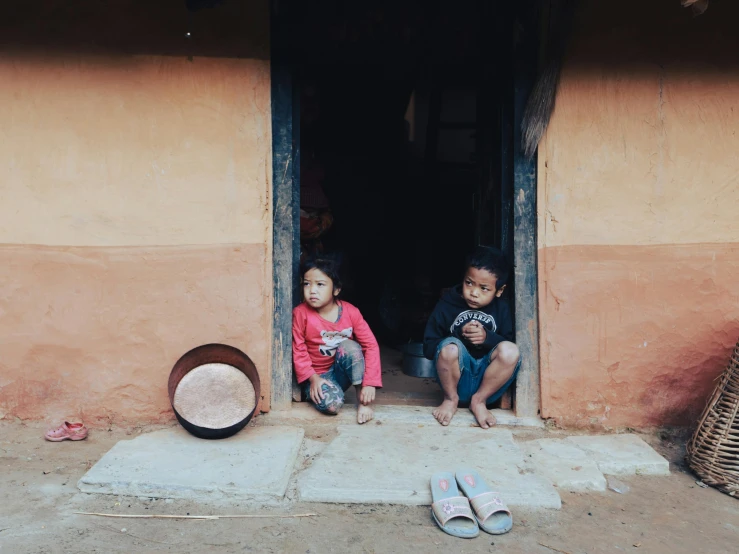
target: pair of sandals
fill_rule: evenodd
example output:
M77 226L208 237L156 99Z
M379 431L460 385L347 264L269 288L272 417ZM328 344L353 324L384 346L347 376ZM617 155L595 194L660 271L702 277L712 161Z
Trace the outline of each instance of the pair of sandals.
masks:
M431 479L432 505L432 514L438 526L449 535L461 538L474 538L478 536L480 528L489 534L496 535L507 533L511 529L513 524L511 512L500 498L499 494L489 487L474 469L465 468L457 471L455 475L449 472L440 472L433 475ZM464 496L459 492L460 487Z

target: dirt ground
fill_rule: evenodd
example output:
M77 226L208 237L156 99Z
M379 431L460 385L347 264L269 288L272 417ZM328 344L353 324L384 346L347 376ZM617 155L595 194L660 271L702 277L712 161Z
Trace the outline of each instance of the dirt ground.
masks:
M622 479L632 488L628 493L564 494L562 511L514 512L514 528L508 535L495 537L482 533L475 539L467 541L446 536L433 524L428 507L306 504L287 500L282 505L260 506L232 504L210 505L179 501L80 494L75 482L116 442L154 428L93 430L85 442L46 443L42 438L44 428L38 424L0 422L0 461L3 498L0 508L0 553L219 552L297 553L476 552L543 554L620 553L739 553L739 501L709 488L701 488L682 465L682 440L674 436L644 437L672 462L672 477L635 477ZM121 519L76 515L75 510L124 514L288 514L316 513L315 517L205 520ZM320 441L329 438L325 429L306 429L306 436Z

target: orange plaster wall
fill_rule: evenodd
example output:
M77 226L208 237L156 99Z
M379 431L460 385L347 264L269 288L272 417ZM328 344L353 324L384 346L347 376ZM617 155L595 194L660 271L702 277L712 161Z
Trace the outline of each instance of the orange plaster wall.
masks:
M258 368L262 384L262 400L269 399L269 338L268 302L270 286L265 285L266 246L262 245L224 245L201 247L141 247L113 248L0 246L0 407L0 415L55 421L78 417L93 424L102 422L137 423L172 419L166 388L169 371L180 356L193 347L212 342L228 343L247 352Z
M644 427L692 424L699 415L714 384L714 378L726 365L729 353L739 337L739 244L700 244L691 245L615 246L576 245L547 248L540 251L540 263L544 276L541 291L542 392L544 417L556 417L563 425L581 427Z
M197 58L190 62L185 57L143 56L118 57L79 54L66 58L52 54L26 53L0 58L0 132L4 202L0 202L0 241L15 244L126 246L135 245L225 244L243 242L265 243L269 234L270 118L269 63L257 60Z
M0 417L57 421L81 417L88 423L145 423L173 418L165 388L170 369L179 357L194 346L220 341L240 348L254 360L261 377L261 410L269 410L272 291L271 244L271 124L267 1L233 2L189 16L181 0L143 3L132 0L71 4L63 0L30 0L10 7L0 25L4 38L0 50L0 380Z
M735 212L739 201L739 173L735 157L739 147L739 68L734 58L739 42L732 23L739 14L739 5L713 2L704 16L696 17L672 1L607 3L584 2L564 67L554 115L539 152L539 252L542 413L565 426L610 428L694 425L739 336L739 226Z

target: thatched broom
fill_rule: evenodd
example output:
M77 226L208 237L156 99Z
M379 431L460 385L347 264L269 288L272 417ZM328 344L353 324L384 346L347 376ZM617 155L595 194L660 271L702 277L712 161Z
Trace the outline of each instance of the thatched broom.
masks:
M547 127L554 108L561 67L572 25L577 0L551 0L549 8L549 18L545 42L545 62L530 94L524 113L522 124L522 147L525 155L528 159L533 156Z
M523 117L522 126L522 147L525 155L528 159L533 156L543 135L546 130L555 106L555 101L560 75L561 67L573 23L577 0L551 0L549 7L549 22L545 44L545 63L530 94ZM708 6L709 0L680 0L683 6L692 8L693 12L697 15L704 13Z

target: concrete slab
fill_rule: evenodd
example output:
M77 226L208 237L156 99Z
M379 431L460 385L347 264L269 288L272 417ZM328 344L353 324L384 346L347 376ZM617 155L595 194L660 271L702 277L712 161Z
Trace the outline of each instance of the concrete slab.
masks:
M524 454L528 455L536 472L546 477L551 481L561 490L581 492L586 491L605 491L607 483L603 474L599 469L597 464L581 449L562 439L541 439L520 443Z
M178 427L142 435L132 440L120 441L79 480L78 485L81 492L164 498L211 499L238 499L258 501L269 501L283 498L304 436L303 429L290 427L248 427L236 435L225 440L209 441L194 437Z
M259 417L257 421L258 425L303 425L310 424L349 425L356 424L356 409L350 405L346 405L337 416L328 416L318 413L313 406L306 402L293 404L290 410L272 411ZM375 405L375 420L385 424L427 425L440 427L432 415L433 407L386 405ZM544 422L538 418L517 418L511 410L491 410L497 419L499 426L544 428ZM476 427L477 423L470 411L461 407L451 422L450 427Z
M596 462L601 472L607 475L631 475L635 474L648 475L670 475L669 462L661 456L639 437L632 434L624 434L620 435L582 436L570 436L566 440L585 451L591 459Z
M452 471L464 465L476 468L492 487L513 507L550 508L559 509L561 505L560 497L551 483L544 477L527 472L521 450L514 442L510 430L498 428L489 430L469 428L442 428L434 421L434 426L339 426L339 435L297 480L300 500L312 502L351 503L381 503L415 505L431 505L429 478L437 471Z

